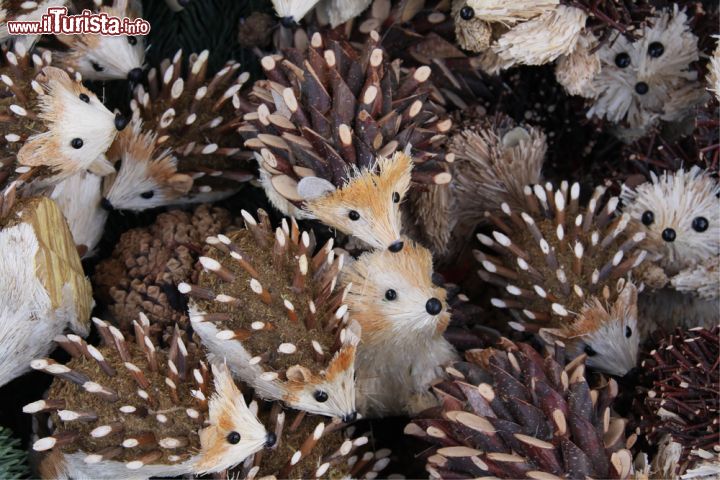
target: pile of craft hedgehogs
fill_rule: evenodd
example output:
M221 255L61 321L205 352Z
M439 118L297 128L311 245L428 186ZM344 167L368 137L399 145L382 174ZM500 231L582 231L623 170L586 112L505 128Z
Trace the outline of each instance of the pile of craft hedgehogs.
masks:
M7 21L37 21L52 5L134 19L144 17L140 1L1 2L0 43L0 463L1 478L450 478L720 478L720 155L718 5L694 1L478 0L271 1L239 20L229 41L250 51L259 75L229 57L215 69L212 50L182 51L153 64L154 37L93 35L19 36L8 33ZM156 2L169 22L191 15L201 1ZM112 83L131 95L110 109L103 92Z

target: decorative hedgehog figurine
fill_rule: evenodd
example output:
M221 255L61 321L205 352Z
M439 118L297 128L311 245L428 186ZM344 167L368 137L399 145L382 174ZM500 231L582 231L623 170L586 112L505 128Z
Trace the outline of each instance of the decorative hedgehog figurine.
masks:
M56 38L69 49L65 52L56 52L60 66L67 70L80 73L85 80L113 80L126 79L136 83L141 81L144 75L143 68L145 60L145 44L143 35L114 35L76 34L74 35L56 35ZM142 17L142 6L139 0L114 0L111 6L103 5L98 8L96 14L104 14L111 17L126 18L132 21Z
M346 319L347 306L343 303L347 292L335 287L343 264L343 256L335 256L331 240L313 256L314 238L306 232L301 232L294 220L289 224L285 221L273 233L266 213L261 210L259 223L247 211L242 211L247 229L208 238L211 249L199 260L205 270L197 284L179 283L179 292L190 295L189 314L192 325L213 360L226 361L234 375L252 386L260 397L269 400L281 400L293 408L317 414L338 417L346 421L355 420L355 354L359 337L358 324Z
M420 185L446 185L451 179L444 156L439 148L452 124L442 109L430 100L429 66L408 70L400 67L400 60L389 62L376 32L371 32L360 50L344 40L334 40L319 33L313 35L309 45L303 49L286 49L282 55L267 56L260 60L268 79L255 82L249 97L254 103L248 110L238 131L246 140L244 145L253 151L260 167L260 179L272 203L284 213L300 218L308 215L302 209L305 201L342 188L356 177L378 168L377 157L390 157L397 149L413 155L412 181ZM352 209L358 212L372 197L356 198ZM385 224L387 220L367 218L363 221Z
M468 362L459 362L449 369L452 379L436 385L435 390L442 401L442 408L427 411L405 428L406 434L422 438L433 445L427 456L426 469L432 478L525 478L529 479L590 478L618 479L633 478L632 454L629 449L635 437L625 438L626 420L613 415L611 407L618 394L618 384L613 380L601 380L597 386L591 387L581 358L566 365L562 345L557 344L554 356L542 356L526 343L515 344L505 339L501 347L467 351Z
M612 196L604 206L601 199L606 189L600 186L595 189L587 206L579 206L580 185L563 182L556 191L550 183L525 188L525 206L519 210L503 203L501 215L486 214L496 229L491 237L479 233L479 241L494 253L474 252L483 267L478 273L483 280L500 288L505 295L501 298L492 298L492 304L497 308L510 310L515 318L509 325L517 330L536 332L552 346L556 340L564 341L571 356L587 353L589 366L613 375L623 375L635 367L639 343L636 287L623 277L643 261L647 252L636 247L647 237L644 233L629 233L630 214L615 215L619 199Z
M54 0L24 1L18 2L11 0L3 0L0 4L0 42L5 43L11 39L15 46L26 50L31 48L39 38L39 35L25 35L19 36L10 34L7 27L7 21L39 22L43 16L47 13L48 8L55 7L62 7L69 3L68 0Z
M94 304L89 280L85 277L71 233L59 208L52 200L42 197L20 200L13 204L12 196L15 191L11 188L4 194L0 194L0 279L0 346L3 359L0 365L0 387L28 370L30 361L40 355L47 355L53 348L53 339L68 328L80 335L86 335L89 331L90 312Z
M99 319L93 319L103 341L103 346L95 347L74 336L60 337L57 342L74 358L65 366L49 359L36 359L31 364L32 368L55 376L46 399L27 404L22 410L27 413L50 412L55 431L51 435L36 440L32 448L39 452L51 451L42 461L40 468L43 478L141 478L175 476L190 473L214 473L232 467L263 448L274 445L277 437L266 430L246 403L225 365L215 365L209 370L198 352L187 346L176 329L167 349L157 348L149 335L150 323L141 314L139 322L135 322L135 339L127 339L114 327Z
M630 227L646 235L643 247L647 249L653 262L639 272L639 278L647 285L639 299L640 318L643 336L659 327L669 332L676 326L692 327L701 326L709 328L717 324L717 316L720 306L720 184L709 172L695 166L687 170L681 169L675 172L664 172L659 176L651 172L651 180L633 188L624 185L622 190L623 210L630 218Z
M350 316L360 323L362 330L362 339L358 348L357 363L357 384L359 409L362 416L383 416L397 414L414 414L437 403L430 390L432 382L443 376L443 367L457 360L457 352L443 336L451 318L446 303L446 291L432 283L432 257L430 251L409 240L404 249L396 254L379 251L366 253L350 265L342 277L346 289Z
M156 142L158 150L169 149L178 160L177 169L182 173L189 173L196 180L202 177L202 192L209 195L212 191L215 196L208 200L218 200L239 191L239 182L246 182L253 177L238 167L242 158L241 139L233 133L238 125L236 110L241 107L240 91L250 75L246 72L240 73L240 64L231 60L210 79L206 78L209 53L208 49L188 57L187 75L183 75L183 55L180 49L172 59L164 59L159 69L150 69L147 80L148 86L140 85L136 87L131 105L134 120L141 120L145 128L158 136Z
M371 440L368 435L356 435L354 425L342 430L343 425L336 422L328 422L326 418L310 415L300 411L284 410L278 402L269 403L261 401L258 416L268 430L276 434L277 442L269 451L262 451L228 473L230 478L249 480L255 478L332 478L373 478L389 464L391 450L385 449L375 451L371 449Z
M0 118L5 119L0 125L0 141L10 157L18 156L16 162L6 160L0 164L0 183L19 174L18 178L38 188L50 185L81 171L89 170L101 176L115 171L104 155L113 141L118 131L123 129L128 122L120 115L115 116L105 108L98 98L78 81L73 80L63 71L48 64L52 61L49 55L31 57L17 47L5 53L5 62L0 75L5 96L0 103Z

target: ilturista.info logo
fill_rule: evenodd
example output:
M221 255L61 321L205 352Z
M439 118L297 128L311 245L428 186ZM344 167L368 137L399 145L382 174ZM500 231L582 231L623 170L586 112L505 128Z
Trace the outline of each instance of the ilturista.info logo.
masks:
M67 7L52 7L41 17L40 21L8 21L7 26L9 35L32 35L49 34L62 35L85 34L94 34L111 36L134 35L147 35L150 31L150 24L146 20L139 18L115 17L103 12L99 13L94 13L89 10L85 10L81 13L76 15L69 15Z

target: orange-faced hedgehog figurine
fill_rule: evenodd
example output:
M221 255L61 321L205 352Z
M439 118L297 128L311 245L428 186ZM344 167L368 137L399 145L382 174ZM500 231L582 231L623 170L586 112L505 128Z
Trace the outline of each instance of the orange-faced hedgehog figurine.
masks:
M645 237L644 233L628 233L629 215L616 216L619 199L612 196L605 205L601 200L606 188L597 186L587 206L579 205L580 185L563 182L558 190L550 184L525 187L525 207L514 209L504 202L501 214L486 213L495 228L491 236L478 235L479 241L493 253L474 252L484 268L478 272L483 280L500 288L503 292L502 298L492 298L494 307L510 310L515 318L509 325L515 329L539 333L552 347L557 339L566 344L568 353L573 357L584 353L588 356L587 365L613 375L624 375L635 367L639 343L637 308L637 288L623 277L645 259L646 252L636 247Z
M398 414L414 414L435 404L436 400L430 390L432 383L444 375L444 367L458 359L457 353L443 335L450 319L446 301L446 291L432 283L432 255L427 249L408 240L400 252L393 253L380 250L366 253L350 265L341 278L346 286L350 317L358 321L363 329L357 357L357 386L359 411L365 416L384 416Z
M355 400L355 355L359 334L357 324L346 318L345 291L340 290L337 279L343 265L343 257L334 255L331 240L314 255L314 236L300 231L294 219L290 225L286 221L273 232L266 214L260 210L260 222L245 211L241 211L248 228L207 239L212 248L199 260L205 271L199 278L198 285L180 284L179 291L191 297L189 314L192 325L213 360L227 363L234 375L252 386L261 398L283 401L293 408L321 415L334 416L349 422L356 417Z
M210 370L201 359L202 354L186 345L176 329L167 349L158 349L149 336L149 322L141 316L140 322L135 322L135 339L127 339L117 329L98 319L94 319L104 345L95 347L72 335L58 338L58 342L73 358L65 365L49 359L36 359L31 364L31 368L56 376L46 399L27 404L22 411L28 413L50 412L55 431L51 435L38 439L31 448L38 452L48 452L39 467L44 478L105 478L122 479L176 476L189 473L216 473L236 465L263 448L275 445L276 435L267 432L243 397L225 366L216 364Z

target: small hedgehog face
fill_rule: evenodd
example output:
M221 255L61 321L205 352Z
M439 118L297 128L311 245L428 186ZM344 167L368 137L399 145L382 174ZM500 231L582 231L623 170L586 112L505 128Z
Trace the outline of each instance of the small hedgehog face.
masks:
M411 157L399 152L391 158L379 158L377 172L370 170L364 170L353 176L346 185L326 195L306 201L306 208L320 221L345 233L357 237L377 249L387 249L394 253L402 250L403 244L400 239L401 223L400 203L407 192L410 184L412 167Z
M119 136L108 156L113 160L118 157L117 173L105 177L103 188L103 206L108 209L131 210L139 211L170 204L189 192L193 184L193 179L188 175L177 173L177 159L167 150L154 157L157 136L149 132L141 132L141 123L135 122L132 129L125 129Z
M47 123L48 131L30 137L18 154L19 162L24 165L36 165L45 158L58 158L57 163L67 169L86 169L107 151L116 135L127 123L120 117L115 117L92 92L83 87L81 83L73 81L64 71L53 67L45 67L37 77L45 85L48 92L40 97L41 118Z
M360 322L363 333L363 338L381 335L406 335L410 332L424 331L443 332L449 320L446 302L446 291L432 283L432 260L430 251L407 240L406 246L401 252L393 253L382 251L365 254L352 264L343 281L352 284L348 294L351 315Z
M625 210L631 217L636 228L647 233L651 249L661 254L663 267L671 274L720 254L720 184L697 166L688 171L680 170L674 173L666 172L659 177L653 173L650 181L639 186L634 190L623 186L622 198L626 205Z
M248 408L242 395L233 381L227 366L213 366L215 386L216 390L209 402L210 426L200 431L201 450L200 459L195 466L195 472L200 473L214 473L230 468L241 462L264 447L272 447L276 441L275 436L267 432L254 413Z
M491 42L492 30L489 24L484 20L477 16L474 7L467 2L463 0L453 2L452 12L455 19L455 29L456 37L460 46L465 49L476 52L481 52L489 47Z
M637 290L634 284L619 282L619 286L622 290L614 304L605 306L601 300L594 298L585 305L573 330L580 332L590 332L576 337L561 338L567 345L568 351L573 357L584 353L588 356L585 364L612 375L623 376L636 366L640 337L637 327Z

